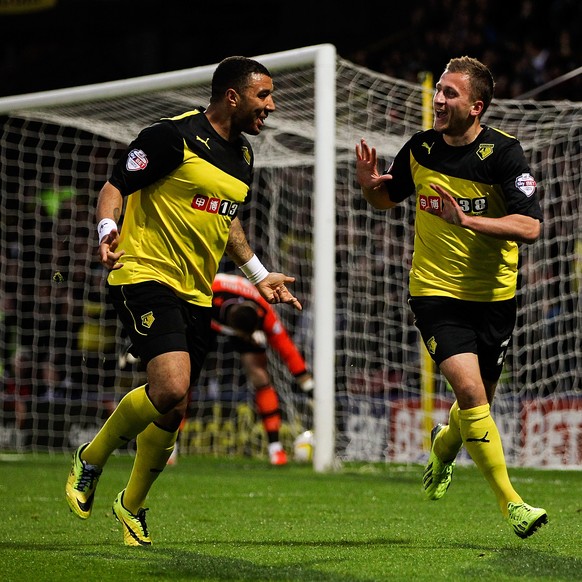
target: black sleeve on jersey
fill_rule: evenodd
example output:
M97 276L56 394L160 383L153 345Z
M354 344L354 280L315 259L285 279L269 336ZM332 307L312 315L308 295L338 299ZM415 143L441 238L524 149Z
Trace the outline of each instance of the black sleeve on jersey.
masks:
M161 121L142 130L136 138L130 144L123 155L116 164L109 181L125 196L137 191L153 183L167 175L182 163L184 156L184 145L182 137L174 124L168 121ZM134 150L142 150L147 158L147 164L143 169L135 170L128 169L128 155Z
M392 202L397 203L401 202L415 192L415 187L410 168L410 140L399 150L390 167L385 173L393 175L393 179L385 182L389 197Z
M517 178L524 174L531 174L530 169L521 146L518 140L512 140L496 157L495 163L496 183L498 182L505 196L506 204L506 209L508 214L518 214L528 216L543 221L543 216L539 202L539 198L536 191L529 197L517 187L516 182Z

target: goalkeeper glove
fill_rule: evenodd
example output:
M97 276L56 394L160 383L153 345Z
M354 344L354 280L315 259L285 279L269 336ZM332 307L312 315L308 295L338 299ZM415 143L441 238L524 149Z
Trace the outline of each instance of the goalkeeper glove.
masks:
M301 390L308 396L313 397L314 385L315 387L313 378L311 374L307 372L297 375L296 380Z

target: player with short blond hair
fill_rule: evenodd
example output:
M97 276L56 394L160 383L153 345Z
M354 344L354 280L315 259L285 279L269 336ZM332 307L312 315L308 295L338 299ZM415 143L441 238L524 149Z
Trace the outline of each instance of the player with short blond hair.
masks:
M378 172L376 151L363 138L356 148L356 173L365 199L376 209L390 209L411 195L415 195L416 205L414 251L409 279L409 304L426 347L454 391L456 399L450 410L448 425L437 425L431 433L432 447L423 477L423 488L428 499L440 499L450 486L455 459L463 445L494 491L501 511L520 538L528 537L547 521L546 510L527 505L513 487L508 476L501 439L490 408L516 321L516 293L519 244L531 244L537 240L541 230L542 214L536 192L536 185L519 140L480 122L494 94L494 81L489 69L476 59L465 56L450 60L436 85L433 101L433 129L414 134L397 154L387 172Z

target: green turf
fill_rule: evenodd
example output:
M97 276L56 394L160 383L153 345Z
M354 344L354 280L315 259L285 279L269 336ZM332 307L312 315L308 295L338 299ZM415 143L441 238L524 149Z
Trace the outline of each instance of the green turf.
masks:
M447 495L438 502L425 501L420 489L422 466L347 465L335 474L315 474L309 466L271 467L261 460L182 457L177 465L168 468L153 487L149 500L148 523L154 545L148 549L123 547L121 530L111 514L111 502L124 486L132 464L129 456L112 456L100 481L92 517L84 522L71 514L64 498L64 486L70 463L70 456L28 455L0 456L0 578L3 582L74 581L264 581L323 582L511 580L582 580L582 472L510 469L513 484L528 502L547 508L550 523L528 540L520 540L503 520L488 486L473 466L455 468L453 483Z

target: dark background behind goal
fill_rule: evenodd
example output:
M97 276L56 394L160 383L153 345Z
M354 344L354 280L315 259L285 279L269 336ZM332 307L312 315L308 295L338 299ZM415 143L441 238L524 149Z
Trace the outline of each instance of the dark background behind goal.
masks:
M0 0L0 95L4 96L108 81L211 64L233 54L254 56L323 43L334 43L341 57L398 78L415 81L419 72L429 70L437 79L449 58L466 54L479 58L491 67L497 81L497 98L517 97L582 65L582 37L576 29L582 21L582 3L577 0L520 1L490 0L428 0L408 2L371 1L364 4L350 3L347 8L329 0L252 2L233 1L145 0ZM536 98L581 100L582 80L580 76L542 92ZM37 4L49 5L44 10L33 10Z

